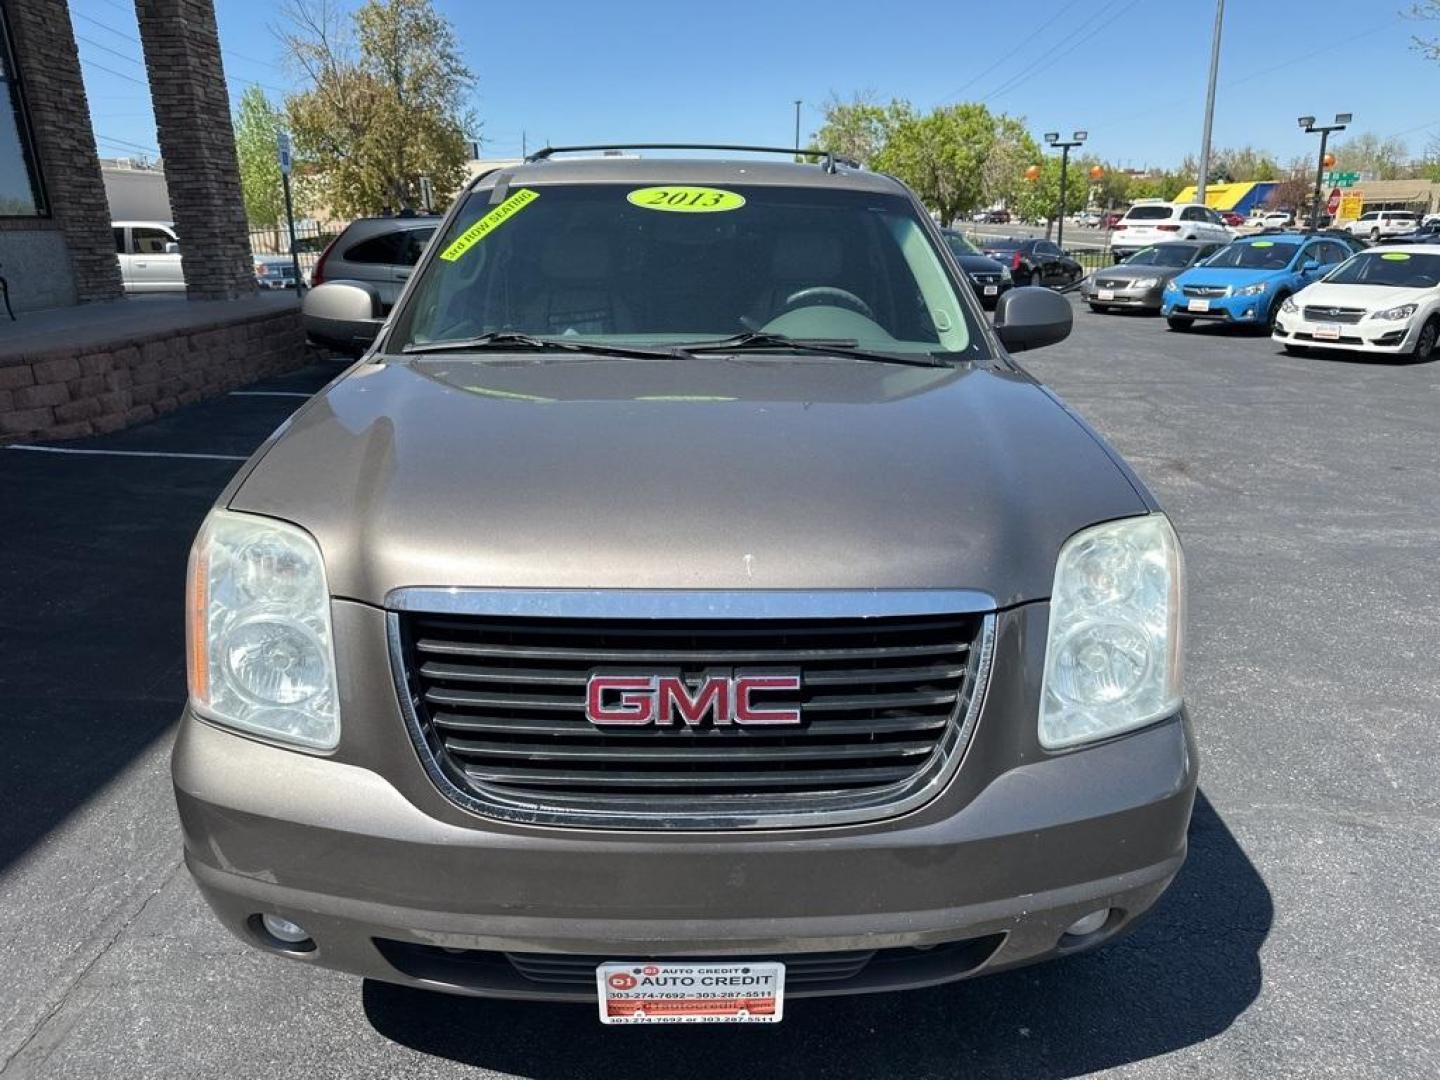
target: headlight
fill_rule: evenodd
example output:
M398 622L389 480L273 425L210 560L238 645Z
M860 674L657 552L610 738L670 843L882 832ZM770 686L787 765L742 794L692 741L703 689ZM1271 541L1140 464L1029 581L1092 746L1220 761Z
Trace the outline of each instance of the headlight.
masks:
M1258 282L1235 290L1233 295L1240 296L1250 296L1259 295L1267 291L1270 287L1271 283L1267 281L1263 282Z
M207 519L191 551L187 592L187 647L190 701L193 711L215 722L282 741L319 749L331 749L339 743L339 720L329 598L320 551L312 538L296 526L259 516L216 510Z
M1373 313L1370 318L1379 320L1392 321L1403 321L1413 316L1418 309L1418 304L1406 304Z
M1159 278L1143 278L1130 281L1129 287L1139 289L1147 289L1152 288L1159 284Z
M1051 598L1048 639L1042 684L1039 729L1040 744L1051 749L1068 747L1132 730L1175 713L1182 701L1182 648L1184 609L1183 558L1176 534L1164 514L1156 513L1088 528L1072 537L1060 550Z
M1280 310L1286 313L1296 313L1299 309L1290 296L1286 296L1282 301L1280 306Z

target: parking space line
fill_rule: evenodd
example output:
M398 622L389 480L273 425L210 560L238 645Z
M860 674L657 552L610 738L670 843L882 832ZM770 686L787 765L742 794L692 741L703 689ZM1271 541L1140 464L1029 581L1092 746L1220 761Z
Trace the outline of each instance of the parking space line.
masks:
M242 462L248 460L248 455L235 455L183 452L118 450L40 446L24 444L11 444L3 448L8 450L27 451L58 454L160 458L213 460Z
M307 392L277 391L231 391L228 396L250 396L273 397L295 397L308 398L314 395Z

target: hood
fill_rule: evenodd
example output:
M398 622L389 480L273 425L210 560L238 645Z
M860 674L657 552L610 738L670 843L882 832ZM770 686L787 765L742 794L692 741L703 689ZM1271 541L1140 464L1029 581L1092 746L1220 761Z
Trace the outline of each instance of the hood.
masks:
M1009 267L997 260L984 255L973 255L954 253L957 263L967 274L980 273L998 273Z
M1175 278L1176 285L1192 285L1201 284L1240 287L1257 282L1281 278L1291 275L1292 271L1286 268L1273 269L1219 268L1201 266L1187 269Z
M1435 288L1408 288L1393 286L1359 285L1348 284L1336 285L1317 282L1297 293L1296 302L1312 306L1326 306L1355 308L1362 307L1368 310L1383 310L1409 303L1422 304L1436 297Z
M1164 283L1184 271L1186 267L1166 266L1144 266L1124 264L1118 264L1094 271L1092 276L1098 279L1103 278L1107 280L1133 280L1147 278L1155 278Z
M332 594L380 605L388 591L401 586L654 589L969 588L992 594L1002 606L1049 596L1057 550L1069 535L1094 522L1147 512L1145 502L1096 438L1041 388L1022 375L967 367L936 369L798 357L644 361L550 357L363 364L300 412L234 493L230 506L291 521L309 530L322 547Z

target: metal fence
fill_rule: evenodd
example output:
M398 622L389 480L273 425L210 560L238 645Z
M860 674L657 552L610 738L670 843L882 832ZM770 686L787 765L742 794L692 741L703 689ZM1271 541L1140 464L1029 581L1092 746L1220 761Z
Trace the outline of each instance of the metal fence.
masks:
M344 226L339 224L323 225L313 221L297 221L295 227L295 253L298 257L303 280L308 284L310 275L321 254ZM273 227L253 228L249 231L251 251L255 256L291 255L289 232L285 223Z

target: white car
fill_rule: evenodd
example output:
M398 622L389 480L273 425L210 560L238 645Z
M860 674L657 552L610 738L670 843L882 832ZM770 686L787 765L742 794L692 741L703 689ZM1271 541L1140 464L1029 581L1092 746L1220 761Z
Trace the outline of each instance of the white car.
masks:
M185 286L178 241L173 222L165 221L112 221L117 256L120 266L124 291L128 293L166 292L185 292Z
M1288 228L1294 225L1295 221L1293 213L1289 211L1279 210L1265 213L1261 218L1259 223L1261 228Z
M1416 213L1409 211L1369 211L1348 226L1349 230L1353 235L1374 241L1384 236L1397 235L1414 231L1420 223Z
M1345 350L1394 355L1406 354L1418 361L1434 358L1440 330L1440 243L1372 248L1355 254L1320 280L1281 302L1272 337L1289 353L1300 354L1312 349Z
M1093 211L1083 211L1073 215L1072 221L1075 225L1083 227L1097 227L1102 223L1103 219L1100 213Z
M1117 257L1124 258L1154 244L1179 240L1227 243L1235 237L1235 232L1225 225L1216 211L1204 205L1160 202L1143 202L1132 206L1116 226L1112 235L1111 250Z

